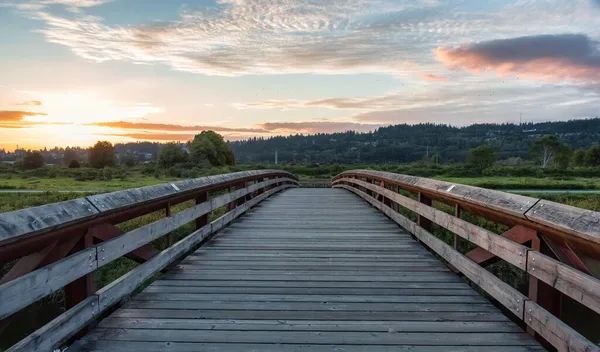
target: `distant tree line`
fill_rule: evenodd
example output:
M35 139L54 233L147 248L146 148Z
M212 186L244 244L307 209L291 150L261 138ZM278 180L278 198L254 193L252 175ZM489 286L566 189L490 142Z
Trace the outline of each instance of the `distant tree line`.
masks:
M534 158L532 149L536 140L546 135L554 135L573 150L581 148L587 149L600 143L600 118L554 122L518 124L477 124L464 127L456 127L437 124L397 125L380 128L370 133L347 132L328 134L282 136L267 138L253 138L243 141L229 142L239 164L273 163L276 150L280 163L323 163L358 164L362 163L385 164L399 164L423 161L437 163L462 163L467 160L470 149L485 145L494 145L497 160L519 159L525 160Z

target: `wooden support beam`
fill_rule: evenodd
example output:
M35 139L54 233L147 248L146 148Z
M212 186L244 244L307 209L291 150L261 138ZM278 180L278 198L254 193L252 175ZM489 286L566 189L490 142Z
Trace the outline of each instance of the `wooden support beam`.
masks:
M421 215L418 215L418 219L417 224L424 229L429 232L433 231L432 230L432 224L431 220L428 219ZM432 200L426 196L426 195L419 191L418 196L418 201L422 203L429 206L432 206Z
M93 271L71 282L64 287L64 299L65 311L67 311L85 300L96 293L96 286ZM93 237L91 233L87 233L77 241L70 254L74 254L80 251L93 246ZM88 329L84 328L73 337L80 338L86 333Z
M561 315L562 299L562 294L551 286L545 283L534 276L530 274L529 279L529 291L528 298L549 312L556 318L560 319ZM550 257L555 258L550 248L540 236L536 236L532 241L531 246L532 250L535 250ZM528 326L527 331L541 343L547 347L552 346L541 335L537 334L532 327Z
M122 235L123 233L120 229L113 225L105 223L96 225L88 230L88 234L90 234L94 239L96 244L101 243ZM156 249L150 244L146 244L130 252L125 255L126 257L139 263L143 263L147 261L159 253L160 251Z
M168 233L166 237L167 241L167 247L171 247L173 244L173 235L171 231L170 233ZM167 205L165 209L165 215L166 217L170 217L171 215L171 204L169 203L167 203Z
M200 229L207 224L208 224L208 215L210 214L206 214L199 217L195 220L196 228L196 230ZM200 204L208 200L208 192L205 192L196 197L195 200L196 205Z
M520 225L518 225L501 234L501 236L505 237L515 242L523 245L530 242L535 239L537 240L537 233L535 230L529 229ZM486 250L482 248L476 248L467 253L466 256L478 264L482 266L486 266L493 263L498 261L500 258Z
M459 238L457 234L454 234L453 237L453 245L454 249L458 249ZM461 208L459 204L457 204L459 203L455 204L455 217L460 218L461 212Z

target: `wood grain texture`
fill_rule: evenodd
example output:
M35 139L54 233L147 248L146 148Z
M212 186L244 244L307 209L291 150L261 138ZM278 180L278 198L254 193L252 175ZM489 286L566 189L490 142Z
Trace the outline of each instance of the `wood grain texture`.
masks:
M528 256L528 273L571 297L582 304L600 314L600 280L590 276L536 251L529 251Z
M0 286L0 320L48 295L81 277L97 269L96 252L95 246L84 250L4 284Z
M55 347L63 343L81 329L98 316L98 296L94 295L86 299L48 323L38 330L7 350L7 352L49 351L52 351Z
M430 206L424 204L402 195L391 191L379 186L355 179L343 179L343 181L369 189L388 198L397 203L427 218L452 232L503 259L522 270L526 270L526 263L525 258L528 248L507 238L487 230Z
M527 301L525 305L525 319L528 325L561 352L600 352L600 347L592 343L547 311L532 301Z
M36 235L51 230L63 227L75 222L81 221L92 218L99 213L97 209L84 198L72 200L9 212L0 213L0 244L6 243Z
M526 297L515 289L487 271L436 237L407 218L373 198L351 186L340 185L341 188L345 188L355 193L379 209L404 228L413 234L426 245L447 261L461 272L468 278L483 289L507 308L514 314L521 319L523 319L523 307Z
M118 350L287 351L388 351L388 347L396 351L530 351L539 350L537 343L511 322L495 307L444 266L429 252L382 214L348 192L332 189L291 189L261 202L261 198L281 189L281 185L270 190L236 208L213 222L210 228L216 235L182 262L178 270L169 271L115 312L86 337L72 346L71 351ZM245 207L257 204L249 213Z

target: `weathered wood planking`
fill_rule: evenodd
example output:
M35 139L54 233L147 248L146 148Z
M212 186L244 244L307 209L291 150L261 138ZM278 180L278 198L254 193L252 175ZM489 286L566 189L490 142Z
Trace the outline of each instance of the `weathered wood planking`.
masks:
M582 239L582 240L600 244L600 213L571 206L552 202L545 200L540 200L525 214L528 219L565 232L572 236Z
M47 351L52 351L55 347L60 345L84 327L91 321L98 316L99 309L98 304L98 296L94 295L84 300L55 319L7 350L7 352Z
M232 182L256 179L277 178L297 184L297 178L288 172L277 170L258 170L254 171L246 171L205 177L138 188L127 190L89 196L84 198L46 205L0 214L0 245L23 239L73 224L85 221L97 216L153 202L187 193L204 189L214 189ZM258 190L260 186L252 185L252 190ZM272 180L267 180L268 184L273 184Z
M534 251L528 251L528 266L527 270L529 274L534 276L539 279L562 292L596 312L600 314L600 280L585 274L577 270L538 252Z
M560 352L600 352L600 347L595 345L547 311L531 300L525 303L525 320L529 326L555 347Z
M196 179L175 182L153 186L150 186L90 196L86 198L99 209L103 212L114 211L145 203L167 197L178 193L191 191L208 187L223 185L236 180L260 176L271 177L275 175L284 175L289 178L294 179L296 178L289 173L277 170L259 170L255 171L245 171L219 175L209 176Z
M96 247L91 247L51 264L6 283L0 286L0 320L12 314L61 288L79 278L93 271L97 268L96 252Z
M388 347L396 351L538 351L537 343L514 325L491 304L473 291L465 282L439 263L424 247L417 245L411 237L354 195L339 189L292 189L264 201L243 217L235 218L235 210L214 221L211 231L219 230L232 220L239 219L181 262L178 270L169 271L114 313L86 337L70 347L71 351L157 350L180 351L388 351ZM260 200L261 195L245 204ZM244 211L244 205L237 208Z
M381 171L365 170L352 170L341 173L335 177L334 183L341 179L349 176L356 175L363 177L372 177L380 179L386 179L417 191L421 190L427 192L442 194L455 199L467 201L489 209L497 210L521 218L525 218L524 213L536 203L540 199L493 190L425 178L414 176L404 175Z
M178 228L232 201L249 194L252 190L248 187L223 195L183 210L170 216L141 227L98 245L99 260L99 266L102 266L156 239L161 237ZM291 179L283 178L266 181L253 185L255 190L275 183ZM239 209L234 213L228 213L228 217L236 217L240 215L241 209ZM247 204L243 209L247 209Z
M225 223L222 218L231 220L240 215L246 210L269 196L282 190L293 186L288 183L280 186L273 188L200 229L194 232L123 276L73 308L62 314L11 348L11 351L50 351L77 332L97 315L130 294L140 285L177 258L202 241L208 235L220 229ZM82 276L96 269L98 265L97 253L105 253L97 247L92 247L17 279L0 286L0 308L8 311L0 310L0 314L9 314L21 308L25 305L31 303Z
M42 232L66 226L72 223L89 219L95 216L99 213L97 209L84 198L61 202L9 212L0 213L0 243L7 243L19 239L30 237L38 234Z
M363 192L350 186L341 185L338 187L347 189L355 193L379 209L404 228L413 234L424 243L461 272L468 278L487 292L519 318L523 320L523 306L527 297L522 294L463 255L412 221Z
M505 260L511 264L523 270L526 270L526 254L529 248L504 237L437 209L407 197L378 186L360 180L344 178L339 180L341 181L354 184L371 190L386 197L408 209L413 211L469 241Z

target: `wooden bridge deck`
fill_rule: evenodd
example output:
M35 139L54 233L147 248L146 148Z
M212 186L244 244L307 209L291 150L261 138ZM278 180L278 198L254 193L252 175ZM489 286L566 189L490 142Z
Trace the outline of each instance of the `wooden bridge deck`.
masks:
M265 201L183 261L181 269L169 271L102 322L81 340L70 347L69 351L422 351L535 351L542 348L528 335L400 228L357 196L340 189L304 189L288 190Z

